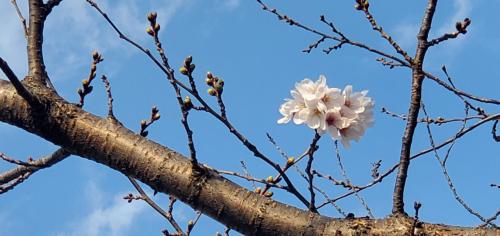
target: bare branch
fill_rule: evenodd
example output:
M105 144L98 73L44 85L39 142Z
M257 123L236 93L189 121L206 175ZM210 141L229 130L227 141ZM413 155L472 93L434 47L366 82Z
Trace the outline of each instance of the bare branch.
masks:
M10 81L16 90L18 94L26 100L33 108L37 108L40 105L38 101L27 89L20 81L18 78L9 66L6 61L4 61L0 56L0 68L4 73Z
M332 35L326 34L317 30L307 26L285 15L280 13L275 9L273 9L264 4L262 0L255 0L260 4L262 9L273 14L278 17L279 20L284 21L292 26L295 26L299 28L317 35L324 38L339 42L341 44L347 44L364 49L373 53L390 59L398 62L402 64L407 67L410 67L410 64L404 60L397 57L398 56L391 55L380 50L371 47L365 44L348 39L343 33L339 37ZM326 50L331 51L332 49Z
M41 169L47 168L63 160L71 154L65 149L61 148L49 155L40 159L30 162L30 166L19 166L15 168L0 174L0 185L3 185L15 179L25 175L27 172L34 173Z
M28 40L28 29L26 24L26 20L23 16L17 4L17 0L11 0L11 2L15 8L15 9L20 20L24 31L24 35L26 40Z
M433 149L434 155L438 161L442 170L444 176L447 181L449 187L453 194L455 198L467 211L481 220L481 221L486 222L486 219L474 210L469 206L466 203L458 194L456 189L449 175L446 167L445 164L441 158L440 158L435 145L431 130L429 124L426 124L427 132L429 137L430 143ZM425 106L422 102L422 109L425 115L428 116L428 114L425 108ZM496 225L491 222L490 223L492 226L497 227Z
M104 75L102 75L101 79L105 86L108 99L108 118L109 118L116 121L117 120L113 113L113 98L111 92L111 88L110 83L106 76Z
M342 174L347 184L352 186L351 182L343 165L341 161L340 151L339 150L338 146L338 142L336 139L335 144L335 148L337 160ZM370 218L374 218L374 216L370 208L366 202L359 194L357 190L358 189L354 189L355 193L354 194L358 199L363 206L367 211L368 214Z
M79 93L80 100L78 105L76 106L83 107L85 103L85 97L93 91L93 86L91 86L91 84L93 80L96 76L97 68L97 64L98 64L103 61L103 58L101 54L96 51L95 50L92 54L93 61L92 61L88 78L83 80L82 81L82 87L77 90L78 95Z
M308 161L306 166L305 171L307 175L308 184L308 188L310 193L310 201L309 210L312 212L316 212L317 210L315 206L315 193L313 181L314 175L312 170L312 166L314 159L314 154L318 149L317 143L321 137L317 131L315 131L315 135L309 147L308 156Z
M140 194L142 199L148 204L156 211L166 219L169 221L169 222L174 228L180 236L184 236L186 235L183 231L182 229L175 220L172 215L172 207L173 203L172 200L168 212L164 210L149 197L138 183L136 180L129 176L127 176L127 177L134 187L139 193Z
M364 13L367 19L370 23L372 27L372 29L379 32L381 37L387 40L387 41L396 51L398 53L403 56L408 63L412 64L412 59L405 50L403 50L395 40L389 35L385 32L381 26L380 27L371 13L370 14L368 0L359 0L357 6L358 10L362 10Z
M443 35L438 38L431 40L428 43L429 47L434 46L444 41L451 39L456 38L461 34L466 34L467 32L467 27L470 25L471 21L469 18L465 18L462 22L457 22L456 25L456 31L452 33L447 33Z
M4 185L0 185L0 194L3 194L13 189L18 185L22 183L28 178L32 175L33 172L29 171L21 175L14 180Z
M419 32L417 36L418 42L416 53L412 65L412 76L411 99L409 110L407 115L408 119L402 140L401 148L400 163L393 194L393 214L406 214L404 211L404 192L407 176L408 168L410 164L410 155L414 132L417 125L417 120L420 107L422 88L422 84L424 77L422 69L426 52L428 48L427 41L428 36L431 26L437 3L437 0L429 0L422 22Z
M46 4L45 4L47 8L48 13L49 12L55 7L59 5L63 0L48 0Z
M496 120L493 125L492 128L492 133L491 131L494 140L497 142L500 142L500 135L497 135L496 132L496 128L499 121L500 120Z

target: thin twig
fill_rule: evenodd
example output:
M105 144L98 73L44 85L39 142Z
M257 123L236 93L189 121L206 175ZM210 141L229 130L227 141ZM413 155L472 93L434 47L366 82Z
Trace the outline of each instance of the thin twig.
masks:
M4 61L0 56L0 68L4 73L12 84L16 90L19 95L28 102L28 104L33 107L31 108L36 108L40 106L39 102L27 89L20 81L18 78L9 66L6 61Z
M93 60L90 67L90 71L87 79L82 80L82 87L77 90L77 94L78 93L80 98L79 102L76 106L83 107L85 103L85 97L93 91L93 86L91 86L92 81L95 79L96 75L97 68L97 64L98 64L103 61L102 55L100 54L96 51L95 50L92 54L92 56Z
M250 176L245 175L247 174L241 174L237 172L231 171L222 170L218 170L212 169L216 172L220 174L229 175L234 176L239 178L244 179L251 182L256 182L268 185L271 187L273 187L286 190L288 188L277 183L270 183L265 179L260 179Z
M410 64L404 60L399 58L398 57L373 48L365 44L348 39L345 35L338 37L321 32L305 25L285 15L280 13L275 9L269 7L261 0L256 0L261 6L263 10L271 13L277 16L279 20L284 21L290 25L295 26L304 30L325 38L333 40L343 44L347 44L367 50L371 52L390 59L398 62L406 66L406 67L410 67Z
M473 120L477 119L481 119L485 117L485 115L476 115L472 116L467 116L463 118L445 118L441 117L433 118L422 118L416 121L419 123L425 123L441 125L443 124L455 122L459 122L463 123L465 121ZM390 111L385 108L382 108L382 112L392 117L397 118L403 120L407 120L407 119L406 115L397 114Z
M244 175L248 177L252 177L252 176L249 171L245 162L244 161L240 161L242 168L244 172ZM255 181L251 181L252 186L254 189L258 187L255 185Z
M435 149L438 150L453 142L455 140L461 137L479 127L484 124L497 119L500 119L500 114L495 114L487 117L472 125L467 128L460 131L451 137L439 144L435 146L435 148L431 147L423 150L411 156L410 160L413 160L426 154L431 152ZM373 180L369 183L365 185L361 186L356 186L358 187L357 192L359 192L369 188L381 182L384 178L388 176L392 173L399 167L399 162L387 170L377 178ZM342 199L347 197L355 193L357 191L352 190L328 201L326 201L316 207L319 209L332 202L335 202Z
M156 211L166 219L167 219L170 224L172 225L179 235L183 236L186 235L178 224L173 217L171 213L171 210L167 211L164 210L150 198L149 197L142 188L137 182L136 180L129 176L127 176L128 179L139 193L141 195L141 199L145 201L148 204ZM171 209L171 207L168 208Z
M434 46L444 41L451 39L456 38L461 34L466 34L467 32L467 27L470 25L471 21L469 18L465 18L463 21L459 22L456 23L456 28L457 30L451 33L446 33L443 35L428 42L429 47L432 46Z
M110 83L106 76L104 75L102 75L101 79L105 86L108 99L108 118L112 119L113 120L117 120L113 113L113 98L111 92L111 88Z
M200 218L202 214L200 210L199 212L198 210L197 215L194 221L190 220L188 223L187 230L186 232L187 236L189 236L192 231L192 230Z
M10 170L4 172L0 174L0 185L5 184L29 172L34 173L39 170L50 167L55 164L67 158L70 154L69 152L62 148L49 155L41 158L37 160L30 162L30 166L19 166Z
M492 133L491 131L494 140L497 142L500 142L500 135L497 135L496 132L497 125L499 121L500 120L496 120L493 125L492 128Z
M411 64L413 63L413 59L409 56L407 52L401 48L397 42L389 35L385 32L381 26L379 26L375 19L369 10L369 5L367 0L365 0L362 2L360 1L359 7L361 7L361 10L364 12L365 16L370 23L372 27L372 29L378 32L379 32L380 36L386 40L396 51L396 52L404 57L407 62Z
M492 222L497 219L497 218L500 214L500 210L498 210L493 216L487 219L486 220L483 224L479 225L479 227L484 227L491 223Z
M21 22L22 27L23 27L25 38L27 41L28 37L28 30L26 22L26 20L23 16L20 10L20 9L17 4L17 0L11 0L11 2L15 8L16 11L19 18Z
M340 152L338 146L338 141L335 141L335 148L337 160L341 171L342 175L347 183L348 184L352 186L351 182L342 163L341 158ZM374 218L374 216L370 208L366 202L359 194L357 190L358 189L354 189L355 193L354 194L367 211L368 214L370 218Z
M442 170L444 176L447 181L449 187L453 194L455 198L467 211L481 220L481 221L486 222L487 219L486 219L478 213L465 203L465 201L459 196L455 187L449 175L445 165L442 159L440 158L436 148L430 126L428 123L426 126L431 146L432 146L434 153L434 155L438 161ZM427 112L425 108L425 106L422 102L422 109L425 115L428 116ZM497 227L496 225L491 222L489 224L493 225L493 226Z
M458 137L456 135L455 137L448 149L447 149L445 157L443 161L443 163L445 166L450 155L451 151L455 144ZM457 133L459 133L463 131L466 127L467 123L467 121L465 118L460 129ZM468 115L469 109L469 107L466 103L465 106L465 117L469 116Z
M317 210L315 206L315 193L313 180L314 176L312 169L312 165L314 160L314 154L318 149L317 143L321 137L321 135L316 131L315 130L315 135L310 145L309 144L308 161L305 170L306 173L308 178L308 187L310 194L310 201L309 210L313 212Z
M27 172L25 173L14 180L4 185L0 185L0 194L3 194L13 189L18 185L22 183L34 173L32 172Z

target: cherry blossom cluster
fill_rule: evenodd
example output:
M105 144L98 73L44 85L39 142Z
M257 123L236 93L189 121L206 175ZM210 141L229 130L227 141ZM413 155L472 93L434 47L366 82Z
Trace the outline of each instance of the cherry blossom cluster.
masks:
M281 124L287 123L292 120L296 124L305 124L309 127L316 130L319 134L329 133L334 140L340 140L344 147L349 147L351 139L357 141L363 136L366 129L372 125L374 121L373 114L374 101L369 97L366 96L369 91L353 92L352 85L347 85L343 91L338 88L331 88L327 86L325 76L321 75L315 83L307 78L295 84L295 89L291 91L292 99L285 99L279 110L283 117L277 121Z

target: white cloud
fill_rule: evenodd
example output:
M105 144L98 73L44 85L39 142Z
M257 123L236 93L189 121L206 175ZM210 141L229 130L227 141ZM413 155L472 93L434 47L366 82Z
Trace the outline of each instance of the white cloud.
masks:
M133 49L124 41L120 39L101 15L84 0L68 0L63 2L53 10L46 23L44 47L46 65L51 75L52 79L56 81L62 78L74 76L72 72L87 67L90 62L90 55L93 50L98 50L105 56L114 53L118 53L122 56L129 57L138 51ZM131 0L109 1L98 1L99 6L106 12L123 33L139 43L143 44L151 38L144 32L148 24L146 17L149 11L158 11L158 23L164 28L181 8L189 6L194 0L172 0L159 3L154 0L145 0L141 1ZM25 76L27 69L26 46L21 25L14 8L9 1L0 1L0 22L2 22L2 34L0 34L0 56L6 60L20 77ZM26 19L27 15L26 1L18 1Z
M410 48L415 47L416 43L416 36L418 32L419 28L418 25L407 23L397 24L396 26L393 30L395 37L396 42L398 42L401 47L406 48Z
M126 195L125 193L116 195L110 198L113 200L110 202L108 196L105 195L95 182L90 182L84 192L86 193L86 203L84 203L93 209L86 215L80 219L76 219L73 223L70 224L66 232L61 232L57 235L82 236L98 236L102 235L111 236L119 236L126 235L127 232L133 224L135 219L146 210L146 204L141 201L134 201L133 203L129 203L122 197Z
M430 38L438 37L446 33L449 33L455 31L455 22L461 21L465 18L469 16L472 10L472 0L454 0L453 5L452 14L443 22L437 26L433 27ZM420 26L414 23L403 22L395 26L392 31L397 42L404 48L414 48L416 44L416 37L418 33ZM440 50L446 50L446 53L454 53L461 45L464 37L462 35L455 39L444 42L448 45ZM434 24L438 23L437 21L433 21ZM448 2L444 4L451 4L451 2ZM439 12L435 13L439 15Z
M240 5L241 1L239 0L223 0L224 2L225 7L226 7L231 10L235 9Z

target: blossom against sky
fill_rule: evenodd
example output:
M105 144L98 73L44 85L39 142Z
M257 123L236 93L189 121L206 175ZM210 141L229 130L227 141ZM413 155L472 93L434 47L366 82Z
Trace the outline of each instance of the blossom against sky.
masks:
M398 161L405 122L378 112L383 107L400 114L407 113L411 72L400 68L390 70L375 60L376 56L346 45L328 55L321 52L321 47L307 54L301 51L319 38L282 23L261 9L255 1L216 0L156 1L101 1L102 7L125 33L151 50L155 47L146 33L148 11L156 11L161 26L160 36L174 69L180 67L185 57L191 54L196 65L195 76L201 85L208 70L225 80L224 93L228 116L237 128L276 162L282 158L265 136L268 132L289 155L298 156L306 149L315 133L307 126L277 125L275 121L281 117L279 108L297 81L325 75L331 88L340 88L345 91L347 85L353 85L354 92L366 89L376 103L373 112L375 123L348 149L340 149L345 166L354 184L369 183L372 164L382 159L381 170L388 168ZM72 102L78 102L76 90L88 74L92 51L98 50L105 59L98 67L98 75L106 74L111 83L115 102L115 115L130 129L138 132L141 120L147 118L153 104L159 108L163 118L149 129L149 138L185 154L189 153L174 94L163 74L140 53L120 39L97 13L82 0L64 0L49 17L44 37L46 66L55 86L63 97ZM170 227L156 212L139 202L127 203L119 198L134 190L124 175L80 157L71 157L52 168L37 173L13 191L0 196L0 235L77 235L83 231L91 235L159 235L161 229ZM432 38L454 28L455 18L470 17L472 21L468 34L429 50L425 68L441 77L440 67L446 65L457 87L485 97L498 98L500 71L495 69L498 63L500 30L495 24L500 2L483 0L440 1L431 33ZM500 159L492 154L498 152L498 144L491 139L490 127L481 127L458 141L449 160L450 174L459 192L472 207L489 217L500 207L494 203L500 196L499 190L488 186L499 182ZM438 164L431 154L418 159L411 165L406 194L407 212L412 212L413 200L423 204L419 217L425 221L472 226L478 225L479 221L468 213L453 199ZM205 114L193 112L190 117L200 161L216 168L242 172L240 161L245 161L252 175L261 178L274 174L273 170L253 157L222 125ZM329 31L318 19L321 14L333 20L339 29L356 40L392 53L392 48L373 31L363 15L356 11L351 1L280 1L271 0L267 2L306 24ZM426 2L389 0L370 4L379 23L412 54L419 24ZM26 73L25 43L20 24L10 1L0 1L0 19L2 26L0 37L0 55L11 64L20 78ZM16 158L38 157L51 153L56 147L40 138L0 122L0 151ZM429 81L425 81L423 99L431 117L463 117L463 105L457 97ZM376 217L386 217L390 212L394 177L389 177L377 186L362 193ZM321 138L315 160L317 170L340 177L334 155L334 146L331 138ZM97 82L93 91L87 98L85 109L102 117L107 111L105 89ZM203 216L192 235L213 235L225 227ZM360 217L368 213L355 198L339 201L342 208ZM436 141L441 141L453 135L461 125L433 126ZM413 149L414 153L429 147L425 126L417 128ZM189 207L177 203L174 214L183 226L196 215ZM287 193L275 191L273 198L297 206L302 206ZM328 184L318 185L329 194L337 195L342 189ZM331 208L324 208L321 213L335 217L341 216ZM78 224L97 229L91 232L78 230ZM168 201L166 196L159 194L156 198L165 206ZM302 191L307 192L307 186L295 175ZM0 172L13 167L0 161ZM251 184L232 179L251 189ZM25 1L18 1L25 13Z

